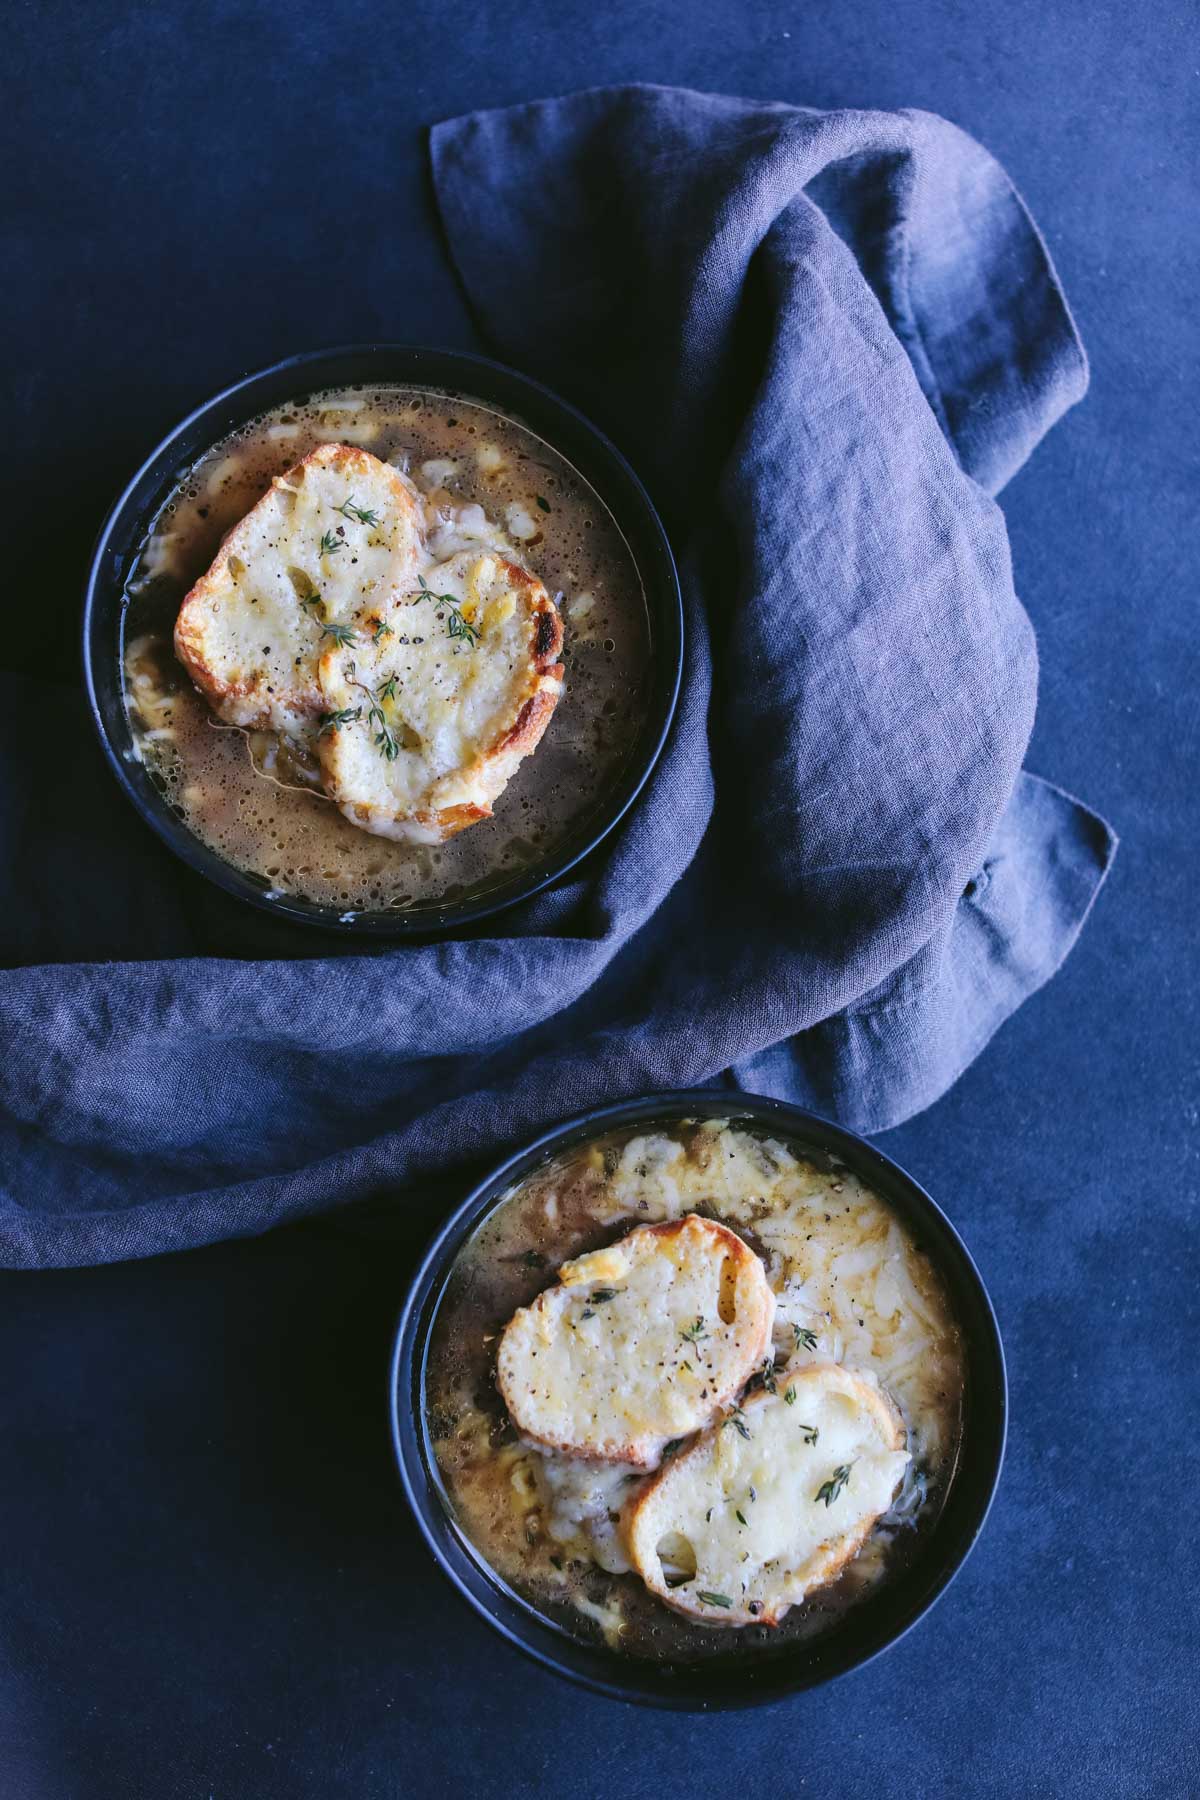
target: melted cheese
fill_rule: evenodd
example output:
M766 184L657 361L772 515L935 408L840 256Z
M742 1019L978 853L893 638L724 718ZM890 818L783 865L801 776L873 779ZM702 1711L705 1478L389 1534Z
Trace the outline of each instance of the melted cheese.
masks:
M693 1215L671 1230L638 1229L616 1245L563 1264L558 1283L513 1316L501 1340L497 1361L499 1386L518 1429L536 1440L579 1455L648 1467L656 1464L667 1441L700 1429L743 1384L763 1358L769 1340L774 1307L759 1260L734 1233Z
M350 820L382 836L434 842L442 834L429 816L453 806L489 806L484 760L514 727L524 705L542 685L561 685L538 675L534 665L535 616L531 602L545 591L529 576L514 584L513 567L490 552L465 551L425 571L416 590L388 599L372 628L330 648L319 663L319 677L327 723L320 750L328 790Z
M184 600L176 630L178 651L220 715L232 724L295 732L322 706L317 662L336 631L363 628L372 612L415 577L420 512L395 471L368 454L335 445L319 449L273 482L267 494L233 530L212 567Z
M596 1460L592 1450L553 1450L532 1434L507 1448L527 1465L538 1499L516 1535L500 1540L477 1501L497 1456L491 1434L453 1459L449 1478L461 1519L487 1559L535 1597L564 1589L611 1595L642 1649L662 1657L698 1644L701 1626L772 1624L806 1595L838 1578L821 1607L832 1619L907 1556L910 1532L934 1519L952 1475L962 1399L962 1360L957 1326L935 1272L886 1204L837 1163L819 1167L785 1146L718 1120L625 1134L583 1147L508 1192L472 1253L470 1290L491 1327L513 1307L511 1267L589 1241L607 1246L564 1265L578 1283L619 1286L622 1246L608 1243L627 1222L669 1222L696 1209L737 1230L762 1255L777 1304L774 1329L774 1416L765 1388L741 1394L745 1438L734 1423L665 1447L657 1469ZM476 1405L481 1366L462 1346L453 1390L435 1390L451 1411ZM640 1340L632 1335L612 1380L620 1392L641 1391ZM782 1624L787 1634L803 1638L813 1626L807 1606ZM635 1548L640 1582L601 1580L632 1567ZM697 1600L701 1592L728 1598L730 1606ZM488 1296L492 1281L507 1295L502 1306ZM494 1341L483 1337L489 1370Z
M546 1512L548 1535L566 1548L577 1549L582 1535L586 1540L586 1553L609 1573L625 1572L631 1567L619 1526L621 1509L630 1496L631 1484L640 1479L641 1471L627 1464L591 1463L545 1451L529 1458Z
M774 1394L760 1390L720 1425L674 1459L632 1509L629 1536L632 1559L651 1590L676 1607L714 1624L774 1623L812 1588L829 1580L860 1545L876 1519L887 1510L909 1462L898 1420L873 1383L832 1364L791 1366L777 1377Z
M747 1229L765 1250L767 1278L776 1296L774 1344L781 1357L809 1356L871 1373L899 1404L904 1417L918 1430L922 1458L938 1461L946 1452L946 1428L952 1416L941 1402L942 1394L957 1392L961 1379L956 1335L948 1329L945 1304L922 1257L915 1254L895 1215L849 1170L821 1171L777 1141L757 1137L714 1119L699 1130L687 1150L676 1138L653 1131L626 1144L596 1214L614 1225L626 1218L673 1219L695 1204L735 1228Z

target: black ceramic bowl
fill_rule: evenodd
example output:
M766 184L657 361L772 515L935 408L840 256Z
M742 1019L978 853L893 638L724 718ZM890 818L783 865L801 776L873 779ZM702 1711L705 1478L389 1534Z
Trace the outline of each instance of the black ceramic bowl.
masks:
M460 352L371 343L298 355L243 379L192 413L154 450L117 500L100 533L88 577L83 622L84 673L92 715L112 771L142 817L188 865L230 893L277 916L369 938L394 939L453 931L535 894L565 874L609 833L633 803L658 758L673 716L682 665L682 610L677 576L668 541L653 504L626 459L579 412L540 384L489 359ZM491 404L529 427L569 460L604 500L631 548L644 587L652 638L645 722L622 772L598 808L539 860L463 900L351 915L293 896L277 897L266 880L229 865L192 833L137 755L123 693L121 665L125 588L147 530L167 495L191 465L225 435L271 408L310 392L363 384L425 386Z
M958 1571L983 1527L999 1477L1006 1437L1007 1389L1002 1347L992 1305L968 1251L942 1211L908 1174L866 1141L815 1115L768 1098L712 1089L653 1096L590 1111L543 1135L488 1176L441 1228L421 1263L400 1316L390 1370L390 1412L395 1453L404 1489L435 1560L466 1600L513 1645L556 1672L613 1698L680 1710L741 1708L778 1699L858 1667L901 1638L932 1605ZM941 1513L912 1560L812 1641L747 1649L744 1659L674 1667L630 1657L567 1635L504 1585L456 1526L444 1501L423 1418L424 1369L431 1325L454 1260L463 1242L510 1187L558 1153L615 1128L687 1117L720 1117L767 1127L800 1147L833 1155L872 1188L914 1231L946 1285L965 1345L966 1380L963 1434L957 1466Z

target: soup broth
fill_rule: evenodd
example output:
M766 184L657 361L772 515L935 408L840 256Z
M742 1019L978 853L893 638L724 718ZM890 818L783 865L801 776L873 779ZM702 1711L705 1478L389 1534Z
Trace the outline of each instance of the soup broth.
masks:
M501 1581L566 1632L639 1656L684 1663L796 1642L827 1629L863 1596L908 1563L941 1511L954 1471L960 1439L963 1378L961 1339L939 1276L890 1208L849 1171L737 1122L704 1119L611 1134L547 1164L503 1197L459 1252L433 1319L425 1381L425 1431L449 1511L465 1537ZM911 1461L890 1508L834 1583L811 1593L776 1626L714 1629L665 1608L630 1570L617 1514L647 1477L626 1467L585 1462L520 1440L494 1384L496 1342L515 1309L529 1304L565 1260L608 1245L634 1226L676 1218L689 1211L732 1227L761 1257L776 1300L774 1350L779 1363L808 1355L875 1378L902 1415Z
M522 424L476 401L428 388L371 388L313 394L264 414L218 443L182 477L153 522L127 586L122 653L126 695L138 753L190 830L228 863L260 879L269 894L298 896L351 915L473 899L583 838L637 750L649 686L651 644L644 594L634 559L612 514L573 466ZM544 737L496 802L496 814L441 845L403 844L367 834L348 821L322 791L314 761L299 746L268 731L243 731L216 719L175 658L171 633L182 598L212 561L226 532L260 499L274 478L326 441L358 445L402 470L422 499L432 563L460 530L482 546L495 542L534 571L558 603L565 627L565 690Z

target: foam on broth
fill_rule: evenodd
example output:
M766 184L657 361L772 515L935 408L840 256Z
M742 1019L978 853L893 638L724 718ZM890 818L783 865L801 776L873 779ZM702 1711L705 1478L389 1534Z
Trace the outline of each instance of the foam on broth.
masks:
M126 693L138 753L188 827L228 863L261 879L268 892L300 896L343 912L379 911L476 898L582 835L614 789L639 741L649 688L651 640L642 585L629 547L604 503L573 466L528 428L482 403L426 387L366 387L316 393L265 413L220 441L183 475L153 523L128 582L122 648ZM323 794L314 767L272 733L238 731L217 721L175 658L171 634L182 597L211 563L226 532L259 500L273 479L322 442L351 442L398 466L427 489L435 482L457 506L479 505L499 528L520 531L513 548L558 599L565 626L566 688L544 737L496 803L496 814L441 845L400 845L352 826Z
M626 1128L552 1161L508 1193L460 1250L433 1320L425 1379L425 1429L450 1512L478 1555L513 1590L569 1633L644 1657L685 1663L793 1644L822 1631L911 1560L941 1511L954 1471L961 1435L964 1352L941 1278L890 1208L841 1164L789 1146L750 1126L718 1119ZM775 1346L780 1362L811 1347L813 1356L874 1374L901 1412L912 1460L893 1505L837 1580L791 1609L778 1627L707 1628L664 1607L628 1568L616 1516L641 1476L547 1452L519 1440L494 1385L495 1346L507 1320L549 1283L561 1262L612 1242L635 1225L660 1221L690 1210L731 1225L763 1259L777 1303Z

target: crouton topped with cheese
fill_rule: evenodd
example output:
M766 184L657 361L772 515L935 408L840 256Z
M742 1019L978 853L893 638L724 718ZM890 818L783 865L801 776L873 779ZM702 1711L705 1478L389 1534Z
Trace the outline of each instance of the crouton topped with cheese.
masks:
M623 1525L631 1561L650 1591L675 1610L714 1626L774 1625L811 1590L830 1583L862 1545L876 1520L889 1508L909 1461L899 1414L871 1377L832 1363L802 1362L783 1370L667 1463L631 1502Z
M216 712L229 723L291 731L324 709L317 666L324 649L346 631L366 627L378 607L416 579L420 511L413 493L398 471L365 451L348 445L324 444L273 481L266 494L227 535L214 562L184 598L175 625L175 651Z
M215 561L182 602L175 628L176 653L216 712L231 725L283 732L315 756L326 793L356 827L401 841L436 844L491 814L493 803L544 732L563 688L561 616L539 578L509 556L510 544L497 527L488 527L492 539L430 563L424 505L400 471L353 446L325 444L288 470L227 536Z
M574 1456L653 1469L668 1442L703 1428L740 1390L767 1353L776 1305L759 1258L735 1231L691 1213L675 1222L639 1227L618 1243L562 1264L557 1282L513 1316L502 1335L497 1356L497 1383L518 1431L533 1441Z
M562 622L541 581L520 566L492 552L463 551L424 572L414 590L396 593L380 608L370 630L348 630L329 642L317 669L323 704L319 751L326 790L352 823L383 837L420 842L439 842L492 813L492 804L522 760L537 746L562 691Z

